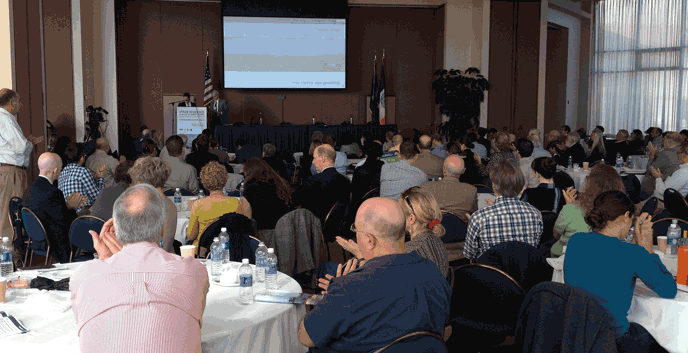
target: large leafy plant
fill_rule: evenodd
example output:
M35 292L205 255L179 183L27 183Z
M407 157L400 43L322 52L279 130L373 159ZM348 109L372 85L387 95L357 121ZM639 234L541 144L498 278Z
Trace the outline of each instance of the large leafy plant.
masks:
M435 72L436 79L432 84L432 88L435 93L435 103L440 105L440 112L449 117L448 121L440 126L440 132L443 134L455 135L460 134L468 128L479 125L479 120L481 105L485 97L485 91L489 90L490 85L486 78L480 74L480 70L471 66L463 72L457 69L440 69Z

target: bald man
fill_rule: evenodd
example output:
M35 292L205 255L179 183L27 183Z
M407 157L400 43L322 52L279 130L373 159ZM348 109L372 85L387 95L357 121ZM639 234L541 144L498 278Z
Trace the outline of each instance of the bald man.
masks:
M457 214L468 212L472 213L476 211L478 207L477 196L477 189L472 185L460 182L459 179L465 171L465 165L463 159L457 155L450 155L444 160L443 167L443 179L438 181L431 182L427 182L421 185L421 188L434 196L441 210L448 213Z
M65 199L62 191L53 184L58 177L62 169L62 160L57 154L47 152L40 155L38 162L40 174L36 181L28 187L23 196L22 205L34 211L44 226L50 243L50 253L58 262L63 263L69 262L70 250L68 232L72 221L77 218L76 209L86 202L86 197L78 193L72 193ZM40 249L47 249L45 242L37 242L36 246Z
M417 156L411 163L415 167L421 170L427 174L429 178L437 179L443 175L443 159L438 157L431 153L433 145L431 137L427 135L423 135L419 138L419 142L417 146L420 153Z
M405 231L405 219L403 211L395 200L383 198L373 198L364 202L358 210L352 230L355 234L358 246L367 261L357 269L358 260L351 260L342 271L341 264L337 276L329 285L322 301L311 310L301 322L299 328L299 341L313 352L371 352L388 345L401 336L416 331L428 331L441 334L448 320L451 297L449 285L433 263L414 252L406 253L404 245Z
M319 173L305 179L303 184L297 191L296 201L300 203L302 207L307 209L314 213L320 220L323 225L328 212L339 201L348 204L350 200L351 184L348 178L340 174L335 167L336 153L333 147L328 144L323 144L315 149L313 163Z
M119 163L115 158L108 154L110 151L110 143L106 138L102 137L96 140L96 150L86 161L84 166L94 174L105 165L105 172L103 176L105 183L105 188L114 185L114 181L115 171Z

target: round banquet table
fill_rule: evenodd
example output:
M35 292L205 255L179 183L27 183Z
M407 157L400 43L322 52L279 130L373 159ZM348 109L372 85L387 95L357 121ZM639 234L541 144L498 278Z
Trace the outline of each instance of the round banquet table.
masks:
M213 282L208 268L211 283L207 296L201 332L202 352L305 352L305 347L298 341L298 326L306 312L304 305L280 304L257 302L251 305L241 305L239 299L239 287L225 287ZM12 315L28 329L27 333L8 336L0 339L0 346L3 352L38 352L43 351L72 353L80 351L75 317L70 304L70 293L66 291L40 291L36 289L20 289L8 288L6 301L0 304L0 310ZM301 293L301 289L297 282L283 273L278 273L278 290ZM21 276L34 277L38 275L58 280L60 276L51 277L51 272L20 271ZM82 263L63 264L62 274L67 274ZM255 284L254 292L265 291L265 284Z
M631 306L627 315L628 320L642 325L657 341L663 347L671 353L685 353L688 346L688 325L684 324L688 321L688 286L678 285L678 292L674 299L661 298L644 284L641 280L637 280ZM564 283L563 270L564 256L555 259L547 258L548 263L554 268L552 282ZM675 276L677 272L677 257L664 257L662 253L657 250L657 246L654 246L654 251L659 255L662 262L670 273Z

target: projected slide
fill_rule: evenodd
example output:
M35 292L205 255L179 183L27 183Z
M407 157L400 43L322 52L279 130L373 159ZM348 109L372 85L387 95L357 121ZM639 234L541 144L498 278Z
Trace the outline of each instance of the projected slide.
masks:
M224 45L224 82L226 88L311 89L344 89L346 81L346 52L346 20L340 19L235 17L223 17Z

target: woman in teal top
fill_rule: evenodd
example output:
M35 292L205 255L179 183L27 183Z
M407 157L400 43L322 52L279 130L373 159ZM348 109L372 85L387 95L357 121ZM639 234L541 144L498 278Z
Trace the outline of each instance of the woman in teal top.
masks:
M567 190L563 193L567 203L559 214L554 227L554 237L558 240L552 247L551 252L554 257L562 256L563 252L563 246L567 246L569 239L573 234L581 232L590 232L591 230L585 221L584 216L588 211L592 209L595 198L602 193L613 190L626 191L622 180L617 171L612 167L607 165L599 164L591 169L589 175L585 178L583 192L577 200L576 197L576 189L571 189Z
M619 352L650 352L661 351L653 337L638 323L629 323L626 317L631 304L637 278L663 298L674 298L678 290L674 279L652 249L653 237L651 217L645 212L635 222L634 244L623 242L630 229L635 208L629 197L620 191L604 192L596 198L592 209L586 214L585 220L594 232L588 233L577 233L570 239L564 263L564 277L566 283L583 291L608 310L614 320L617 345Z

